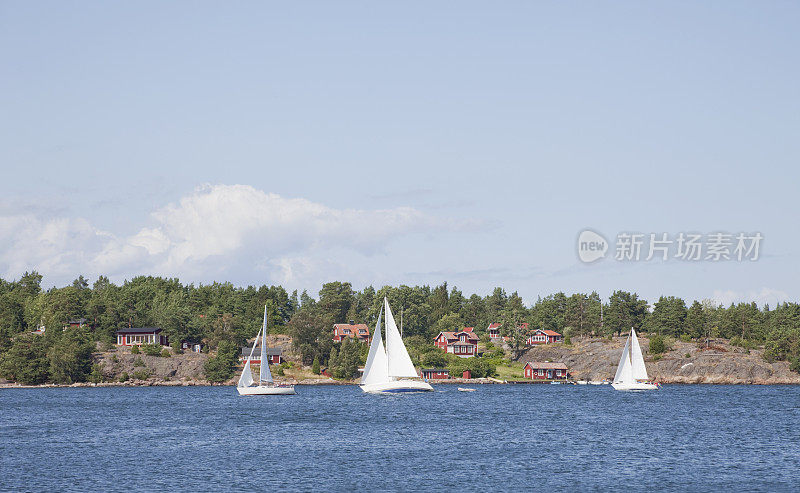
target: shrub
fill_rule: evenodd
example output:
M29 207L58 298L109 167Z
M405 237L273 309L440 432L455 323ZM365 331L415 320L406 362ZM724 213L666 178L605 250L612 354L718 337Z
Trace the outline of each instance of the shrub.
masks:
M169 349L165 348L161 351L160 355L161 357L165 357L167 358L171 357L171 353L170 353Z
M132 346L131 349L131 353L134 354L140 354L140 350L138 346Z
M113 363L117 363L120 361L115 353L114 356L113 354L111 360Z
M690 353L685 353L685 358L689 358L691 357Z
M663 353L667 350L665 342L663 336L657 334L652 336L651 336L649 344L649 351L651 354L658 355Z
M320 365L319 358L315 357L312 364L312 371L314 374L319 375L320 373Z
M142 361L141 357L138 357L134 360L133 365L135 367L141 367L145 366L143 361Z
M129 376L127 372L123 372L119 377L119 382L125 382L129 380Z
M175 355L176 354L181 354L183 353L182 346L181 342L176 340L171 343L171 347Z
M689 335L687 334L683 334L680 336L680 340L687 343L691 341L691 339Z
M88 379L90 382L97 383L104 381L104 376L103 376L101 368L99 364L93 364L91 369L91 373L89 374Z
M569 333L566 333L563 340L564 345L571 345L571 338Z
M277 376L283 376L285 375L284 370L285 369L281 366L279 366L275 372Z
M146 344L141 347L144 354L151 356L162 356L162 346L155 344Z
M795 372L800 373L800 357L796 357L791 360L790 369L790 370Z
M149 370L145 368L146 369L138 370L133 372L133 378L137 380L147 380L150 376L150 372Z
M663 356L662 354L657 354L653 357L653 361L656 362L661 360Z

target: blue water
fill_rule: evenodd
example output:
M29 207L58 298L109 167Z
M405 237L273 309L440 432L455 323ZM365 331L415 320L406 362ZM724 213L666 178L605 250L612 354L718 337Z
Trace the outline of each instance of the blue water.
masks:
M0 389L0 491L143 491L166 490L216 491L315 490L602 490L787 491L800 489L800 386L665 386L662 390L636 394L615 392L608 386L503 385L477 386L478 392L462 393L453 386L440 385L430 394L365 395L356 387L298 387L298 396L240 398L232 387L178 387L54 389Z

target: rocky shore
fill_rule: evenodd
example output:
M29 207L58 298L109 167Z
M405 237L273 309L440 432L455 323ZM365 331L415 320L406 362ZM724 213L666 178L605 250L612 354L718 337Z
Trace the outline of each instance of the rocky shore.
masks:
M711 384L800 384L800 374L790 371L788 361L768 363L763 357L763 349L748 350L733 346L724 340L713 340L707 345L695 342L675 341L669 351L659 356L648 353L649 339L640 335L640 340L649 376L662 383ZM603 339L573 339L571 346L557 344L530 348L520 358L519 362L547 361L567 363L574 380L594 380L613 379L626 337L616 337L610 341Z
M669 351L659 355L649 354L649 338L639 336L649 375L655 380L667 384L800 384L800 374L790 371L788 361L768 363L763 357L763 349L745 349L733 346L724 340L713 340L708 345L695 342L674 341ZM33 387L45 388L84 387L200 386L221 385L236 385L238 374L224 383L211 383L203 378L203 367L208 358L206 354L187 352L166 357L131 354L129 350L113 350L95 354L95 362L99 365L105 381L101 383L86 382L69 385L47 384ZM519 357L519 363L552 361L566 363L574 380L612 380L625 341L625 337L616 337L612 340L596 338L574 339L571 345L555 344L531 347ZM301 368L295 362L295 368L285 369L285 376L276 376L276 382L298 385L358 385L357 380L343 381L315 375L307 368ZM506 382L495 378L481 378L471 379L456 378L445 380L432 380L431 384L497 384ZM29 388L24 386L0 379L0 388ZM526 383L524 380L507 383Z

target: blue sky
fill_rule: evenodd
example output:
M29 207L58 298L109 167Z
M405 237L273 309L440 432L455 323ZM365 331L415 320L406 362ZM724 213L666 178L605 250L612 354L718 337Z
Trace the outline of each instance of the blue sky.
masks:
M168 2L3 2L0 7L0 142L3 176L0 186L0 276L13 279L29 268L43 272L46 285L63 285L81 274L94 278L103 272L118 282L137 274L174 275L188 282L230 280L238 284L277 283L314 292L327 280L350 280L357 289L366 285L451 283L468 292L488 293L498 284L530 301L553 292L634 290L651 300L662 294L698 299L775 301L798 298L797 186L800 182L799 5L791 2L726 2L651 2L538 2L402 2ZM608 258L587 266L576 258L576 235L588 227L612 240L620 232L762 232L761 256L756 262L618 262Z

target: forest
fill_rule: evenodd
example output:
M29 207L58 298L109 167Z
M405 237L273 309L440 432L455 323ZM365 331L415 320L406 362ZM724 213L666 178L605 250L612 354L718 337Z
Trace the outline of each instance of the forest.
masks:
M205 344L214 354L218 348L232 360L235 349L256 335L267 305L269 332L291 334L295 348L306 365L329 365L335 368L349 368L339 373L345 376L365 357L365 348L331 342L332 324L353 321L374 327L384 296L388 299L398 323L402 320L404 336L414 359L421 364L442 363L442 357L433 350L432 340L438 332L471 327L481 336L490 323L500 322L514 354L521 350L528 333L538 328L555 330L569 337L607 337L631 329L665 337L696 339L725 338L745 348L764 346L767 360L791 360L794 368L800 367L800 305L788 301L773 307L744 303L721 307L709 300L687 302L679 297L663 296L650 303L631 292L617 290L605 301L596 292L567 294L560 292L540 298L527 307L519 295L497 286L489 295L465 294L446 283L436 286L367 286L358 292L347 282L326 282L314 298L305 291L288 293L282 286L239 287L230 283L184 284L173 278L139 276L116 285L103 275L91 284L81 275L68 286L42 289L42 276L36 272L28 272L12 282L0 279L0 377L26 383L70 383L92 378L92 352L115 343L114 332L123 327L161 327L176 350L182 341ZM62 330L70 320L86 318L86 329ZM42 327L47 328L41 336L32 332Z

